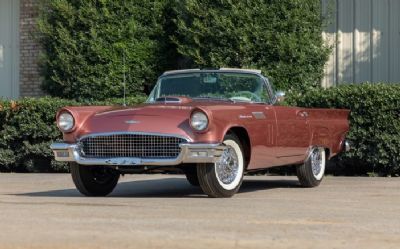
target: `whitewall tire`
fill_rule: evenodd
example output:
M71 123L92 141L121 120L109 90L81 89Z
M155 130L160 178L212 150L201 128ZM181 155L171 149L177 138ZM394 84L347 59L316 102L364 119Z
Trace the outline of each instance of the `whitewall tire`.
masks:
M210 197L231 197L238 191L242 183L245 168L244 153L239 139L233 134L229 134L225 136L223 143L226 147L220 159L217 163L209 164L199 164L197 167L197 173L200 186L205 193Z
M326 157L326 152L324 148L320 147L315 147L310 150L310 153L304 164L297 167L297 175L301 185L305 187L314 187L318 186L321 182L324 176L325 172L327 158Z

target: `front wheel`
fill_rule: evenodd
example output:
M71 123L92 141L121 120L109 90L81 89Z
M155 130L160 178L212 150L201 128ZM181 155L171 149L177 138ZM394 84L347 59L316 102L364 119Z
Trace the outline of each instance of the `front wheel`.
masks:
M70 166L72 178L75 185L79 192L87 196L105 196L111 193L116 186L118 182L120 174L117 171L107 167L101 166L88 166L80 165L76 163L71 163Z
M226 147L219 161L211 164L201 164L197 165L197 173L200 186L205 193L210 197L218 198L219 197L231 197L236 193L237 193L241 185L243 178L245 164L243 150L239 139L234 134L229 134L225 136L223 143Z
M325 172L326 162L326 153L324 148L318 147L314 147L311 151L309 156L303 165L297 166L297 175L301 185L304 187L314 187L318 186L321 182L323 178Z
M199 181L198 179L196 166L195 164L193 165L186 165L182 167L182 171L183 171L189 183L193 186L199 187Z

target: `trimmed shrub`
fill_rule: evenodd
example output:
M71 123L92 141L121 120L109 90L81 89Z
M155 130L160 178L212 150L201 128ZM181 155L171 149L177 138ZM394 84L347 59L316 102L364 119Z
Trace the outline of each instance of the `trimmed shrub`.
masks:
M88 104L95 105L110 105L123 103L122 99L111 99L106 101L89 103L78 103L77 101L46 97L37 99L31 98L27 98L16 101L0 101L0 171L5 172L66 172L68 169L67 164L54 161L53 154L49 147L52 142L63 138L55 123L55 115L58 109L64 106ZM127 99L127 104L132 105L142 103L146 98L142 96L132 97Z
M127 86L127 93L131 95L142 93L147 84L154 84L166 62L164 55L165 38L162 26L163 18L164 1L150 0L119 1L109 0L96 1L92 0L79 1L74 0L42 0L40 15L38 22L39 33L38 38L44 50L41 62L44 81L43 87L50 95L71 99L78 99L102 100L112 97L123 97L123 80L125 71Z
M289 93L287 99L288 104L305 107L326 108L343 108L351 110L350 119L350 131L347 138L353 142L353 150L338 157L337 166L330 173L352 175L365 175L370 172L386 175L400 175L400 85L374 84L361 84L359 85L345 85L325 90L311 90L302 94ZM62 136L55 124L55 113L59 108L69 105L119 105L123 104L123 99L111 99L99 102L78 102L71 100L65 100L57 98L46 97L39 99L27 98L16 101L8 101L0 100L0 171L7 172L66 172L68 168L65 163L60 163L53 160L53 156L49 146L53 141L60 140ZM142 103L145 99L144 95L127 99L127 105Z
M280 90L294 89L304 91L310 87L318 87L330 49L324 45L321 34L323 23L321 15L321 4L319 0L272 0L234 1L220 0L207 1L191 0L156 0L112 1L43 0L38 23L39 31L38 38L43 48L44 52L41 62L44 81L43 87L50 95L71 99L106 99L110 97L121 97L123 90L123 76L126 72L127 90L129 94L136 94L144 91L148 93L160 73L168 69L202 67L238 67L262 69Z
M325 90L311 90L303 94L291 94L288 98L289 104L305 107L338 108L345 108L351 110L350 119L350 131L347 138L353 142L353 150L345 154L340 158L342 166L348 168L343 168L343 172L350 175L357 174L365 174L369 172L380 173L384 175L400 175L400 85L378 84L370 84L347 85L342 85L338 87Z
M265 74L272 80L277 88L284 90L292 89L304 91L310 87L319 87L323 72L323 68L330 50L324 43L322 37L322 31L323 21L321 15L321 0L254 0L250 1L234 0L230 1L224 0L208 0L204 1L192 0L184 0L177 3L175 9L177 29L173 38L179 52L182 56L182 67L237 67L262 69Z

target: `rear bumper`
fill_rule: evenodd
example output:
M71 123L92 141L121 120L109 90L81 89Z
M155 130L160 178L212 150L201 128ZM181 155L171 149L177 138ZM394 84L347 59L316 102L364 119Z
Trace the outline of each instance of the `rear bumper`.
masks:
M180 144L181 152L177 158L169 159L134 158L129 157L127 158L86 158L81 156L79 144L53 143L50 147L53 151L56 160L64 162L75 162L82 165L99 165L122 166L132 166L136 165L155 166L169 166L178 165L182 163L214 163L219 160L225 148L225 146L221 144L200 144L188 143Z

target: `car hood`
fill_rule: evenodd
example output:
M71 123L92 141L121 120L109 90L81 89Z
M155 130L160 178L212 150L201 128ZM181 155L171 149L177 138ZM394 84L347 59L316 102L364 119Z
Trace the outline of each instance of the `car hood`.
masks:
M187 138L190 141L203 141L212 142L221 140L221 134L213 132L217 126L225 126L225 121L215 117L229 115L229 111L241 109L245 109L246 103L234 103L222 101L188 101L186 100L179 103L150 103L132 107L112 107L108 106L96 107L92 106L80 107L65 107L58 112L69 111L74 115L76 122L75 130L70 133L63 133L64 141L70 142L74 142L84 136L94 134L124 132L159 133L162 134L172 134ZM208 114L210 125L207 133L202 133L194 132L189 123L190 116L194 109L200 109ZM235 123L235 119L231 117L230 120Z
M135 107L125 107L113 108L95 113L86 119L81 125L77 131L76 137L81 137L88 134L97 133L124 132L137 132L150 133L173 134L189 138L193 135L190 128L189 123L190 115L194 107L190 106L160 105L150 105L152 104Z

